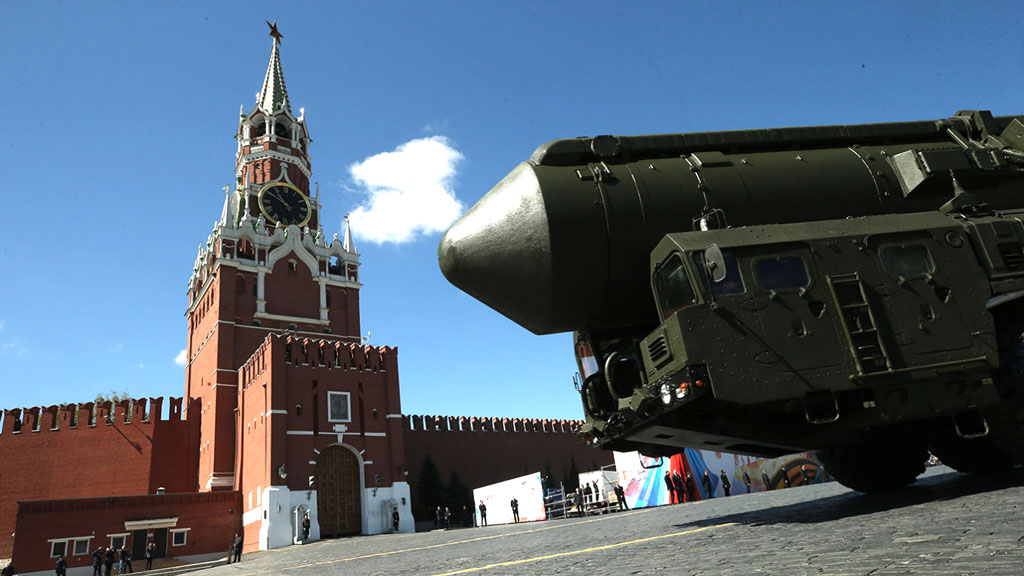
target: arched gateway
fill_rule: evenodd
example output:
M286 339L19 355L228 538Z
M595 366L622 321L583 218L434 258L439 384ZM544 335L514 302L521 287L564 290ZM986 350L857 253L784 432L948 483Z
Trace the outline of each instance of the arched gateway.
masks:
M359 533L362 529L361 496L362 490L359 458L353 451L341 445L332 445L323 450L319 456L316 468L317 500L317 514L321 537L328 537Z

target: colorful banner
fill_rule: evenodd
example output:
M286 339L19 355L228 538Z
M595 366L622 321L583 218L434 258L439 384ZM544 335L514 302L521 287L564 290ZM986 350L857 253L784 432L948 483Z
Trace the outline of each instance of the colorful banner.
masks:
M764 459L750 456L691 449L686 449L682 453L664 458L647 458L636 452L614 452L618 483L624 488L627 503L630 508L641 508L725 496L725 480L730 486L730 494L734 495L820 482L829 480L818 460L810 452L793 454L771 459Z

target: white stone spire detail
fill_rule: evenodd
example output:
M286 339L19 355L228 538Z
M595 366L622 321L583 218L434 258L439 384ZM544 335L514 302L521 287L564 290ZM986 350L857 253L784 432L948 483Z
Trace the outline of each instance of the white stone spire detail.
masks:
M226 195L224 200L224 204L219 222L219 226L227 226L234 227L236 215L235 214L235 205L231 200L232 196L230 191L230 187L226 186L224 188Z
M347 252L355 254L358 254L358 251L356 247L352 238L351 225L348 214L347 216L346 214L345 219L346 226L343 244L343 249Z

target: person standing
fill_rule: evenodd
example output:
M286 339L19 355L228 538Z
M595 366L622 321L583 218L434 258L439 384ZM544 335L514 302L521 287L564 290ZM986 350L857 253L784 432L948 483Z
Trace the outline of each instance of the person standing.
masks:
M726 497L730 496L731 484L725 470L722 468L720 475L721 484L723 488L724 494Z
M676 496L676 502L681 504L684 500L684 496L685 488L682 476L680 474L678 471L674 471L672 476L672 480Z
M519 515L519 504L517 498L513 497L510 503L515 524L520 522Z
M451 530L451 513L449 507L445 506L443 515L445 530Z
M686 475L685 484L685 489L687 501L690 502L695 501L696 490L694 478L693 480L692 475L689 471Z
M486 513L487 507L481 499L479 506L481 521L480 523L481 527L487 526L487 520Z
M783 476L783 480L785 488L790 488L791 486L791 480L788 473L785 469L782 470Z
M711 479L707 470L704 470L703 475L701 480L703 489L706 496L709 499L713 498L713 488Z
M752 491L751 484L751 480L746 470L744 470L743 473L743 477L746 488L747 493L751 493Z
M92 554L93 564L93 576L102 576L102 571L104 552L102 545L96 549Z
M628 506L625 499L624 489L619 485L617 484L614 489L617 499L620 510L629 510Z
M145 549L146 569L148 571L152 569L152 565L155 554L155 542L150 542Z
M60 556L57 561L55 568L57 576L66 576L67 563L64 556Z
M119 551L119 557L120 561L119 568L119 574L133 573L131 562L132 557L130 549L127 546L126 542Z
M400 518L397 506L393 508L392 514L393 528L396 533L399 531Z
M244 541L243 536L237 533L234 540L232 544L232 548L233 552L232 559L234 563L240 562Z
M107 547L104 554L104 576L111 576L112 569L114 562L115 551L111 547Z
M769 477L764 469L761 469L761 475L762 481L765 487L765 490L768 491L773 490Z
M810 483L810 474L806 466L807 465L801 465L800 474L801 474L802 482L805 485Z
M311 525L311 521L308 513L305 513L301 524L302 528L302 542L304 543L309 540Z
M439 528L443 527L443 512L441 507L437 506L435 513L435 528Z
M676 494L675 487L672 476L670 471L666 471L664 476L664 480L666 487L668 491L669 500L669 504L678 503L672 501L676 499Z

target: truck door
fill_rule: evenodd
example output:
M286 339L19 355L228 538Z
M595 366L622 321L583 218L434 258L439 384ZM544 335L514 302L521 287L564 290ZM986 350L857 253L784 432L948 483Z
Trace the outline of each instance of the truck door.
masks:
M782 373L840 365L844 360L833 319L825 303L829 301L828 289L824 282L816 280L810 252L806 246L763 247L747 261L754 286L754 300L750 303L758 308L758 316L767 350L754 359L758 362L775 365Z
M907 363L913 366L915 357L966 348L972 345L970 334L952 289L951 271L941 269L937 262L938 247L929 234L902 238L889 238L877 243L877 253L884 274L882 284L875 289L882 297L893 331L893 338Z

